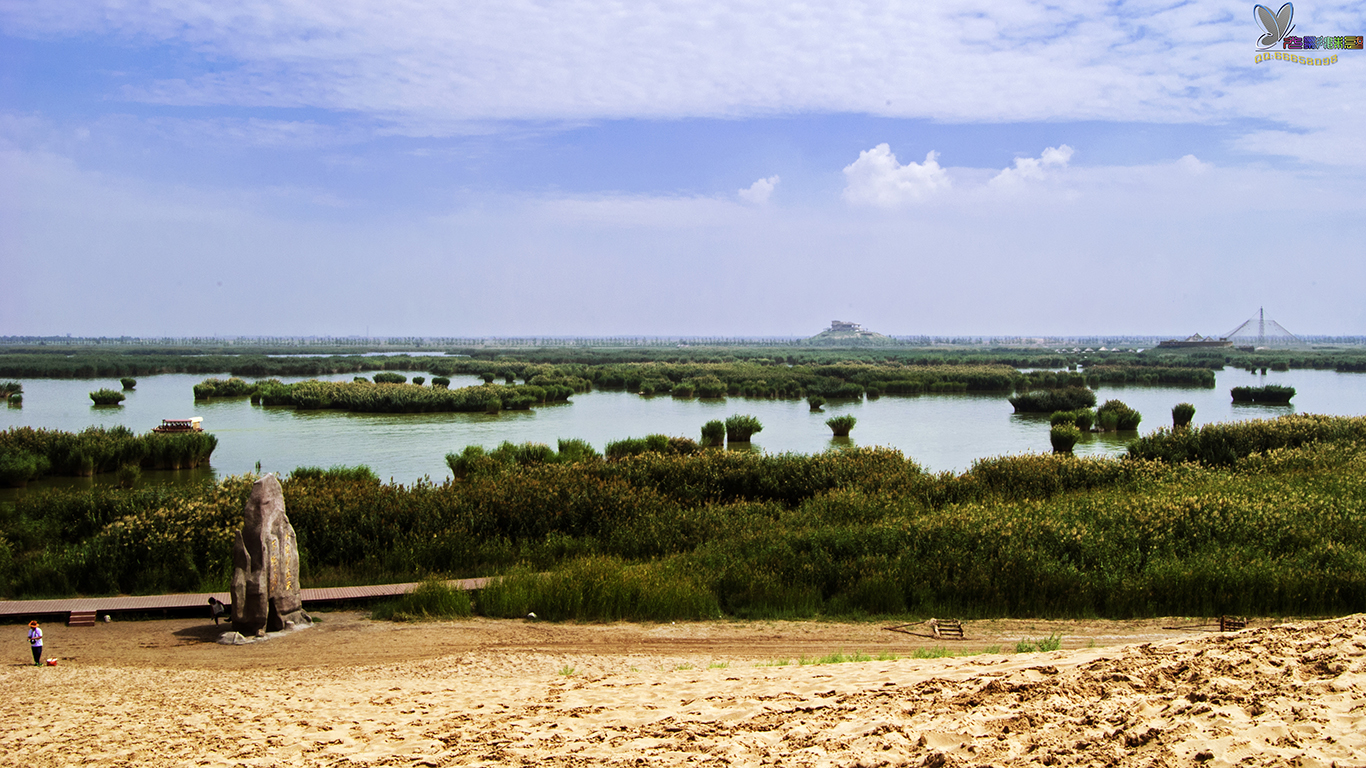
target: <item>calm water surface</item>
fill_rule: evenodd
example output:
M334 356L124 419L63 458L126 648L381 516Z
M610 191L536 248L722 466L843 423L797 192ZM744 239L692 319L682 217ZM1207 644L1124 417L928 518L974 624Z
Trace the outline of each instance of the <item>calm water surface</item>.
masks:
M765 452L817 453L838 445L823 422L831 415L852 414L858 418L851 443L895 447L930 470L966 470L977 458L1050 450L1046 415L1015 415L1004 394L889 396L863 401L834 401L821 413L810 413L805 401L727 399L701 400L597 391L574 396L570 403L502 414L357 414L252 406L246 398L195 402L191 388L207 376L178 374L143 377L120 407L93 407L87 393L101 387L120 388L117 380L24 380L24 404L21 408L0 407L0 428L28 426L77 431L91 425L124 425L141 434L167 418L203 416L205 428L220 439L209 470L193 472L146 472L143 479L153 482L245 473L255 468L286 473L299 466L368 465L382 477L409 484L426 476L438 482L449 476L444 454L475 444L491 448L505 440L554 443L559 438L581 437L602 451L607 441L656 433L698 437L703 423L738 413L755 415L764 425L752 444ZM1196 405L1195 424L1269 417L1295 412L1366 416L1366 375L1304 370L1256 374L1230 369L1218 373L1215 388L1145 387L1100 387L1097 400L1120 399L1143 414L1140 434L1170 425L1170 409L1179 402ZM1234 385L1293 385L1298 391L1291 406L1233 405L1228 392ZM1079 455L1119 454L1136 433L1085 436L1075 449ZM73 485L113 481L111 474L95 478L45 481ZM452 387L479 383L475 377L454 377ZM352 373L323 378L348 382Z

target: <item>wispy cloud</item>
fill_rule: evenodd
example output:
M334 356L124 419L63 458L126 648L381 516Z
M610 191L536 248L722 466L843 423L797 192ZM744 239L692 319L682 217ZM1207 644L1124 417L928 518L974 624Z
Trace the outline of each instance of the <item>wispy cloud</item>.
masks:
M738 191L738 196L747 202L760 205L767 203L774 190L780 181L780 176L775 175L757 180L749 187Z
M28 4L12 0L0 6L0 23L12 34L39 36L101 34L138 46L169 46L207 63L199 74L132 81L125 96L168 104L320 107L363 114L406 131L443 132L463 122L511 120L571 121L622 118L728 117L816 112L852 112L947 121L1004 122L1075 120L1206 122L1255 117L1306 128L1320 125L1341 106L1366 101L1366 81L1355 58L1330 69L1255 65L1251 54L1258 30L1249 7L1236 2L1095 4L968 0L895 6L868 1L813 7L766 0L667 2L621 6L583 0L548 5L527 0L474 4L420 0L384 5L361 0L242 0L229 6L188 0L51 0ZM1366 29L1366 5L1322 2L1296 15L1301 26L1336 33Z
M1066 168L1074 151L1070 146L1063 144L1055 148L1051 147L1044 150L1039 158L1016 158L1013 168L1004 169L988 183L1004 187L1019 186L1031 180L1045 180L1052 171Z

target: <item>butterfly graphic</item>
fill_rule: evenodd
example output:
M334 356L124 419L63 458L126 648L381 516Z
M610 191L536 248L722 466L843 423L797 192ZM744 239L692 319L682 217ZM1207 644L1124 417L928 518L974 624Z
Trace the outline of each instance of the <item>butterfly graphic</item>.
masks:
M1261 47L1256 50L1263 51L1269 49L1284 38L1293 28L1291 24L1293 13L1293 5L1287 1L1274 15L1268 7L1258 4L1254 6L1254 12L1258 21L1266 33L1260 37L1258 41Z

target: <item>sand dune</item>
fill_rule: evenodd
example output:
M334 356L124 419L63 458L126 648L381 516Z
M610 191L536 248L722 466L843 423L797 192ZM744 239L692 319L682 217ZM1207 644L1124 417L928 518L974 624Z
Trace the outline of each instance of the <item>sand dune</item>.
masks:
M976 644L1061 630L1069 642L1051 653L989 654L947 659L777 665L778 660L838 650L903 653L935 642L882 631L877 626L804 623L567 626L481 621L395 627L339 613L312 630L246 647L215 646L212 626L186 620L48 630L53 653L66 653L57 667L8 666L1 671L0 763L19 765L505 765L674 764L835 766L1124 765L1143 766L1366 765L1366 617L1255 628L1232 634L1161 632L1159 623L999 622L967 625ZM1099 638L1120 644L1076 648Z

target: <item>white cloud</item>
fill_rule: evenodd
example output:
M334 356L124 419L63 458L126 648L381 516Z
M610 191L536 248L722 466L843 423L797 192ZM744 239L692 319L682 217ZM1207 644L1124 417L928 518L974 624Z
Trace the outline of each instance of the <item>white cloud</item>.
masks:
M1366 100L1366 58L1344 53L1333 67L1258 65L1252 60L1258 28L1248 7L1235 2L1098 4L1074 0L1042 4L1019 0L951 0L930 4L892 4L862 0L813 6L768 0L678 0L624 5L597 0L454 3L437 0L375 3L370 0L239 0L229 5L192 0L5 0L0 3L0 24L9 34L39 37L104 35L116 45L171 47L191 67L169 79L131 75L125 95L168 104L313 107L349 112L392 123L396 131L430 135L463 131L468 123L509 120L568 121L625 118L735 117L810 112L851 112L952 122L1123 121L1220 123L1241 118L1278 121L1297 129L1358 122L1347 114ZM1366 4L1321 1L1296 15L1302 31L1366 29Z
M951 186L948 174L937 162L938 152L928 151L924 163L909 162L905 165L900 165L886 142L868 150L862 151L858 159L843 169L846 180L843 198L851 204L890 208L910 202L917 202Z
M761 205L766 203L780 180L778 175L768 177L757 180L748 188L739 190L738 194L740 198L748 202Z
M991 184L999 186L1013 186L1021 184L1028 180L1045 180L1052 170L1066 168L1074 150L1065 143L1055 148L1051 147L1044 150L1039 158L1016 158L1014 168L1004 169L991 180Z

